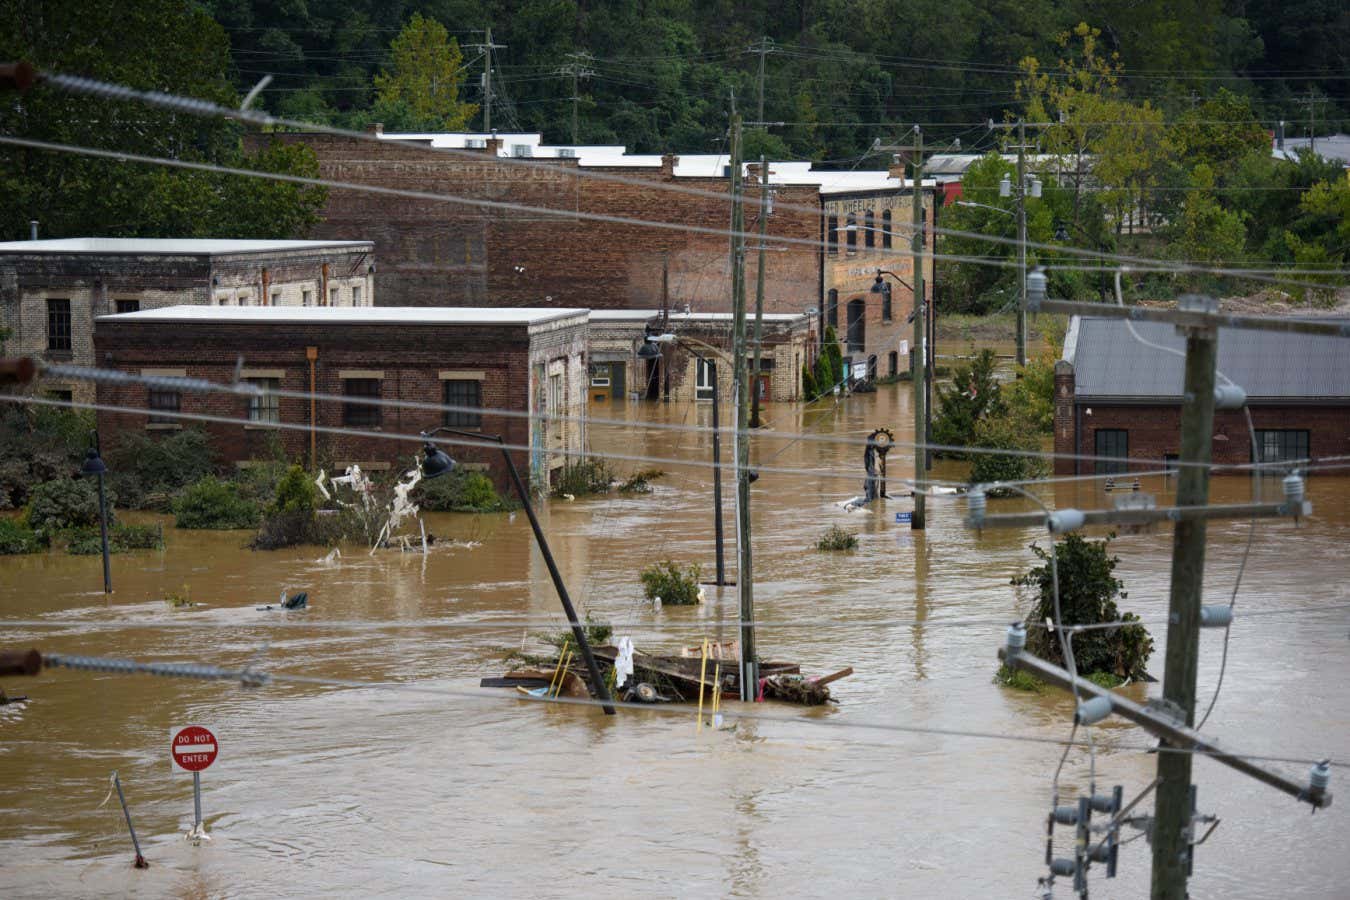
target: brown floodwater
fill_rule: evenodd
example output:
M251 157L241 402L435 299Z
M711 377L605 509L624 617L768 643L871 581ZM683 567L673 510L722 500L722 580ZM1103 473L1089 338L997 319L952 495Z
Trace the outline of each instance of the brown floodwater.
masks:
M114 557L114 595L105 602L97 557L0 557L0 620L5 646L239 667L254 661L276 672L416 686L427 691L279 684L257 687L57 670L0 684L32 702L0 709L0 897L571 896L586 892L643 895L1030 897L1043 868L1044 828L1060 746L907 730L975 731L1040 740L1067 737L1072 700L1061 693L1017 694L991 682L1005 623L1025 614L1029 604L1008 582L1032 563L1033 530L967 532L959 499L930 499L926 533L893 521L909 501L846 514L837 503L861 491L861 448L762 438L758 461L811 472L765 475L753 486L755 584L761 653L819 673L853 665L857 674L833 685L837 708L802 710L726 703L728 730L696 729L696 715L532 704L476 685L535 629L558 629L562 615L523 516L428 516L428 528L441 538L428 555L347 547L335 561L314 547L270 553L243 550L246 534L166 531L166 550ZM1207 728L1234 750L1311 760L1350 751L1350 613L1343 609L1241 618L1241 614L1347 603L1345 547L1350 478L1310 479L1314 517L1299 524L1261 522L1246 570L1222 696ZM709 470L668 464L653 494L547 503L544 524L574 598L594 617L612 620L644 650L669 651L732 632L733 588L704 607L655 610L642 601L637 571L656 558L714 565ZM1195 760L1200 809L1223 820L1196 858L1192 897L1345 897L1350 868L1342 802L1322 814L1212 761ZM902 384L828 408L768 407L773 429L861 437L880 424L912 438L910 390ZM1128 609L1148 620L1158 648L1149 669L1161 675L1171 536L1163 529L1115 541ZM635 425L591 428L594 448L698 461L710 456L709 436L642 430L640 420L706 424L708 409L673 404L619 408ZM169 730L191 722L214 728L221 756L203 776L203 807L211 841L196 847L182 837L192 821L191 777L170 771ZM1143 731L1115 720L1095 729L1097 781L1132 795L1154 777ZM1226 603L1247 534L1245 521L1211 524L1205 599ZM1118 879L1091 872L1095 897L1146 895L1151 849L1140 840L1121 849ZM150 869L137 872L115 797L103 806L111 770L120 771ZM1098 507L1110 502L1097 483L1040 488L1054 504ZM1206 702L1218 676L1222 633L1203 634L1199 691ZM859 532L857 551L829 556L811 547L829 523ZM1064 796L1087 790L1089 751L1073 748L1063 770ZM305 613L261 612L285 588L310 592ZM1214 499L1237 502L1252 495L1248 478L1215 479ZM160 598L186 589L199 608L172 611ZM891 472L910 471L913 457L901 446L890 455ZM1168 501L1172 484L1150 477L1144 487ZM938 463L935 477L960 478L961 464ZM1302 780L1306 764L1268 763ZM1344 769L1334 770L1332 792L1345 792ZM728 481L728 559L734 558ZM991 512L1028 506L991 500ZM1138 699L1158 688L1127 687Z

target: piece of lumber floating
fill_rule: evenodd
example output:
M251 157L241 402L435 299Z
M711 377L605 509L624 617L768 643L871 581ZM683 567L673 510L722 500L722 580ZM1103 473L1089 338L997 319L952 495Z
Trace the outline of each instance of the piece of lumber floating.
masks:
M833 673L813 679L811 680L817 685L824 686L848 676L854 674L854 669L850 666Z

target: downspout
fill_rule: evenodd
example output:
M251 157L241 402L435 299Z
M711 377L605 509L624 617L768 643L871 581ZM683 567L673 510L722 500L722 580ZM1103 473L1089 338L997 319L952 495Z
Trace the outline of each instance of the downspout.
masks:
M329 305L329 287L330 267L328 263L323 263L321 267L321 286L319 302L317 305L325 306Z
M316 389L316 363L318 356L318 346L306 346L306 358L309 362L310 398L310 469L314 472L317 468L317 412Z
M271 285L270 271L266 268L262 268L262 295L259 300L259 306L265 306L270 305L270 283Z
M1074 407L1074 441L1073 446L1074 462L1074 476L1080 475L1080 467L1082 451L1081 441L1082 419L1082 407L1075 397L1073 401Z

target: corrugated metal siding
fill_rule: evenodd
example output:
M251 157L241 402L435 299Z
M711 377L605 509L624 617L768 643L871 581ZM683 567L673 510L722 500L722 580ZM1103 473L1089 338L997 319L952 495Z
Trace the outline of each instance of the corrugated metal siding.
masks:
M1218 367L1253 399L1285 399L1318 400L1350 397L1350 338L1241 329L1220 328ZM1085 397L1180 400L1185 364L1181 357L1136 342L1122 319L1081 318L1073 355L1076 396ZM1154 344L1184 352L1185 340L1170 323L1138 322L1134 325L1141 337Z

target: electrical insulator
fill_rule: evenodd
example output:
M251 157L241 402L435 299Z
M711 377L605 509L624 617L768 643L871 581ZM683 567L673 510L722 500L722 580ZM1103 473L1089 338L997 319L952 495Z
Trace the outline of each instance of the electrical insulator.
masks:
M1030 179L1029 186L1029 193L1032 198L1040 198L1042 195L1042 182L1038 179L1034 177Z
M1113 708L1111 698L1103 696L1098 696L1079 704L1075 713L1075 722L1080 725L1092 725L1109 716Z
M1310 791L1315 794L1324 793L1327 789L1329 785L1330 771L1329 760L1323 760L1312 767L1309 776L1309 783Z
M1297 473L1292 473L1283 479L1283 490L1286 501L1289 505L1302 504L1305 494L1305 488L1303 479Z
M1005 656L1009 658L1015 656L1024 649L1026 642L1026 629L1022 622L1016 622L1009 625L1006 633Z
M982 527L987 506L987 496L982 489L977 488L967 493L968 515L969 526L977 528Z
M1233 622L1233 611L1230 605L1219 604L1221 605L1205 605L1201 607L1200 626L1204 628L1217 627L1228 627Z
M1005 174L999 183L999 196L1005 198L1010 197L1012 192L1011 189L1011 181L1009 176Z
M1049 529L1052 533L1058 534L1082 528L1085 522L1085 516L1082 511L1074 509L1064 509L1050 513L1047 524Z
M1035 309L1046 299L1048 280L1042 268L1037 267L1026 275L1026 303L1029 308Z
M1246 392L1240 387L1233 384L1216 385L1214 392L1216 409L1242 409L1246 404Z
M1051 862L1050 867L1052 874L1063 877L1072 876L1076 876L1078 871L1078 864L1077 860L1069 858L1056 858Z
M1056 806L1053 811L1053 816L1055 823L1063 825L1076 825L1079 820L1079 808L1077 804L1069 805Z
M1112 795L1098 794L1091 795L1090 802L1091 807L1094 812L1110 813L1113 814L1119 811L1120 795L1121 788L1117 787Z

